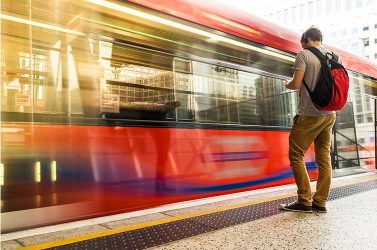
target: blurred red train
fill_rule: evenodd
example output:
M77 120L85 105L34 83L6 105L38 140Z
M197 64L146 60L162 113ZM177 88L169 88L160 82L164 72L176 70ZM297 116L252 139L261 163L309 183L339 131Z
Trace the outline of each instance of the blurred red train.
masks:
M6 232L45 225L153 207L163 204L285 184L293 182L288 159L288 136L298 101L297 93L286 91L283 82L291 76L295 54L300 50L299 37L289 31L238 10L223 6L215 1L190 1L186 0L164 1L151 0L109 1L96 0L78 1L32 1L30 5L6 0L2 2L2 49L4 53L2 63L2 152L1 167L2 231ZM370 101L376 94L377 66L359 57L331 48L340 56L351 77L351 96L353 86L362 86L364 90L359 96ZM306 161L311 179L317 177L313 148L306 154Z

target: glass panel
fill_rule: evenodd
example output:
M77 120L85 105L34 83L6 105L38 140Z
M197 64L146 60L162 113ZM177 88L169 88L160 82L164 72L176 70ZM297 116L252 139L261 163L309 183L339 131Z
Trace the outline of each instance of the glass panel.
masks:
M177 99L180 105L179 106L177 110L177 115L179 120L192 120L193 118L193 107L191 95L192 89L192 83L193 79L191 75L181 74L175 74L176 87L177 95Z
M361 167L367 169L374 169L374 144L375 140L374 135L374 97L377 92L374 81L373 80L351 72L349 72L350 80L350 89L348 99L350 103L345 109L337 113L337 121L341 134L337 135L337 140L338 154L345 159L340 160L340 167L344 167L355 166L356 161L350 161L346 159L356 159L358 154ZM355 126L356 131L354 132L353 126ZM351 138L355 138L355 132L357 140ZM356 147L358 147L358 151L357 153Z
M217 122L219 118L218 117L218 97L217 88L220 87L218 77L219 76L218 71L215 70L216 66L200 63L195 62L193 65L194 82L193 83L193 93L194 91L193 99L195 110L195 120L199 122Z
M249 124L258 125L262 124L262 115L261 111L259 107L261 100L260 96L261 90L256 87L260 86L261 76L244 72L239 72L239 80L240 84L239 93L239 115L241 124Z
M2 87L1 106L2 112L21 112L32 113L34 100L35 95L33 91L37 89L33 85L44 87L45 82L43 77L46 57L43 55L32 53L31 40L31 26L26 23L18 24L9 20L12 9L17 9L17 13L20 18L30 19L30 9L27 2L7 1L2 1L1 6L1 11L4 16L1 20L1 49L2 59L1 64L2 70L1 74L2 80ZM40 72L42 75L34 74L36 72ZM43 95L43 89L38 94Z
M267 77L263 77L261 82L261 86L258 87L262 89L263 96L262 105L261 109L263 125L276 126L291 126L294 115L296 114L298 102L298 95L296 91L288 91L285 87L283 81L280 79L276 79Z
M358 152L355 126L355 122L353 114L353 103L348 103L341 111L337 112L337 120L335 126L336 136L337 151L339 163L339 168L352 167L359 166Z
M298 96L296 91L288 91L286 90L282 80L273 78L260 76L243 72L239 72L240 78L240 93L239 95L240 101L239 105L240 119L241 124L265 125L272 126L292 126L292 120L297 110Z
M177 105L174 96L174 80L172 72L131 64L125 64L113 69L119 74L117 78L113 77L112 79L107 78L103 79L105 83L101 89L101 112L103 117L110 118L145 119L149 119L158 120L172 118L172 114L168 115L170 111L173 112Z
M9 79L3 84L12 84L4 93L4 111L27 113L47 113L72 118L92 118L158 120L190 120L194 118L193 112L194 98L189 96L190 91L196 91L193 87L194 81L203 83L209 96L195 95L196 101L206 121L238 122L237 112L228 112L235 109L235 86L236 77L223 76L219 73L210 73L193 79L190 61L174 60L176 54L187 54L235 63L290 77L293 61L284 55L273 55L263 48L253 49L254 43L239 47L240 41L216 38L204 30L197 33L196 29L205 29L196 26L191 29L181 29L181 25L194 25L190 23L178 23L162 24L151 18L125 11L121 16L112 7L103 7L99 12L98 5L93 3L50 1L32 0L33 24L28 32L28 19L24 18L11 21L4 21L5 44L21 44L18 48L8 50L5 61L10 68L18 68L16 75L3 70ZM12 16L21 9L30 10L24 6L6 1L2 7ZM222 107L219 115L208 114L209 110ZM25 39L29 33L33 36L32 48L26 49L31 40ZM20 66L10 65L11 60ZM222 84L225 88L215 89ZM179 116L175 118L176 108ZM54 10L53 16L49 10ZM19 30L25 33L19 35Z

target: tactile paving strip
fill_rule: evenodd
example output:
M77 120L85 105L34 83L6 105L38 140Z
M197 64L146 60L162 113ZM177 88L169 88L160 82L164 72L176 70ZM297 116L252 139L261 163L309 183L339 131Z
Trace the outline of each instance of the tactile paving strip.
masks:
M78 242L61 246L50 248L48 249L99 249L103 250L108 249L143 249L163 244L212 231L231 226L275 215L284 212L278 209L280 204L294 201L296 197L287 198L270 201L214 213L190 218L149 227L135 230ZM345 197L377 188L377 180L359 183L331 189L329 200L333 200Z

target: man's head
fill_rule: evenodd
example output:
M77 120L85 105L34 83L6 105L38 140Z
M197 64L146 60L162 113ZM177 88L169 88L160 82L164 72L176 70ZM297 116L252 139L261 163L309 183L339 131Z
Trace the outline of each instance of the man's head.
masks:
M303 48L305 48L313 46L317 46L321 44L323 39L323 36L321 31L317 28L313 26L312 26L303 33L301 37L301 44Z

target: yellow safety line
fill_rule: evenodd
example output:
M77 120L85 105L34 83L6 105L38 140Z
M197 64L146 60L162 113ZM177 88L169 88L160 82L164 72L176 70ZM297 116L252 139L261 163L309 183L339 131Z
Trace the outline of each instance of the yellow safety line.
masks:
M270 201L292 197L296 196L295 192L287 194L271 197L259 199L234 205L228 205L203 211L199 211L177 216L166 218L148 222L121 227L102 231L69 238L63 240L59 240L40 244L28 247L18 248L24 250L28 249L29 250L42 249L60 246L78 242L92 239L111 235L130 231L153 226L181 220L200 216L228 210L252 205ZM365 182L376 179L376 175L371 178L368 177L361 180L353 180L345 181L341 183L332 185L332 189L334 188Z

